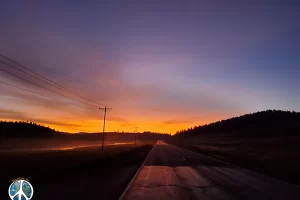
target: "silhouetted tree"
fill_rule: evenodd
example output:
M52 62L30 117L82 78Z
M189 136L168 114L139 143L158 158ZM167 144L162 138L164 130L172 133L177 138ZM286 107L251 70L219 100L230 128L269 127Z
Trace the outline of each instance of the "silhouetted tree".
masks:
M190 128L186 130L177 131L176 136L184 137L189 136L203 134L213 134L217 133L220 134L225 133L223 134L233 133L245 135L261 136L272 135L293 135L300 134L300 113L295 111L291 112L289 111L270 110L263 111L251 114L247 114L239 117L235 117L225 120L215 122L208 124L200 126L195 126L194 128Z

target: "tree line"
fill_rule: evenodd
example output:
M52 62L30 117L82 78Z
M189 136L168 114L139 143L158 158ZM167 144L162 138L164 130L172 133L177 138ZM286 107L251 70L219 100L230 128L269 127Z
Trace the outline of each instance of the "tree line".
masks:
M2 121L1 119L0 124L0 137L47 137L51 136L56 133L55 129L52 129L48 127L32 122L24 121Z
M183 137L188 136L203 134L227 134L250 135L255 136L278 135L300 135L300 113L293 111L270 110L263 111L254 113L246 114L242 116L230 118L225 120L218 121L213 123L197 126L184 130L179 131L174 135Z
M102 140L102 132L96 133L83 133L83 132L75 134L71 134L60 132L56 130L33 122L23 121L0 121L0 138L47 138L51 137L58 138L64 138L69 139L70 137L73 139L90 139L95 140L93 139ZM125 139L127 140L131 140L137 135L139 139L147 140L164 139L171 137L168 133L158 133L147 131L145 132L136 134L127 132L106 132L106 138L113 140L121 140Z

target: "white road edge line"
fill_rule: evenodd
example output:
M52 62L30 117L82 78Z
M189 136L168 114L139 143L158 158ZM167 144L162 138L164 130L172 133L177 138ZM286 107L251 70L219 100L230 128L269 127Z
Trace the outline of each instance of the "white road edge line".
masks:
M120 200L122 200L126 194L132 184L136 178L139 173L142 169L144 167L145 163L150 155L155 146L156 146L157 142L153 145L153 146L151 150L148 153L148 154L145 159L142 163L139 168L136 172L135 174L125 189L119 199Z

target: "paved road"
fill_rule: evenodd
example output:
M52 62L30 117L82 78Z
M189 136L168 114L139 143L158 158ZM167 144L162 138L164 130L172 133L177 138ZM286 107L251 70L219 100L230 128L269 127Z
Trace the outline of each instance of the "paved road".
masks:
M219 161L197 153L158 141L151 152L142 169L131 185L124 198L126 200L154 200L158 199L165 200L171 199L174 200L181 199L185 200L194 199L212 200L243 199L263 200L276 199L280 200L285 199L287 200L300 199L300 188L247 170Z

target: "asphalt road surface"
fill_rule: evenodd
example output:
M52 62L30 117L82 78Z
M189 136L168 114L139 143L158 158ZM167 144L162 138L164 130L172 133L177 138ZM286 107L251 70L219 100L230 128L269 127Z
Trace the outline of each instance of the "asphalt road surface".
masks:
M246 200L251 199L255 200L284 199L289 200L300 199L300 187L295 186L249 171L197 153L158 141L153 148L146 161L144 166L133 181L126 193L123 199L128 200L153 200L157 199L166 200L170 199L175 200L179 199L186 200L193 199L214 200L241 199Z

